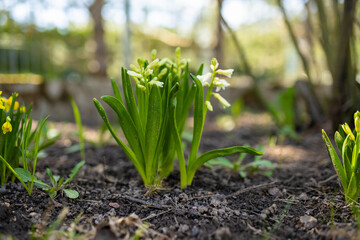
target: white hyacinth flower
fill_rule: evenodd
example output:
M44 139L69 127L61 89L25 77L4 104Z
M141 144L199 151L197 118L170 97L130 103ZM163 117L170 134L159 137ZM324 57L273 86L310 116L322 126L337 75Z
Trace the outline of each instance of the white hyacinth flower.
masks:
M215 98L219 100L219 101L222 105L224 108L229 107L232 105L224 98L219 94L217 93L212 93Z
M208 86L210 85L211 77L212 79L212 75L211 73L207 73L203 75L198 75L197 77L201 82L203 86Z
M156 77L150 81L149 84L152 85L154 84L158 86L159 87L163 87L163 85L164 83L157 80L157 77Z
M148 68L150 69L147 68L145 72L145 77L151 76L150 75L153 73L153 69Z
M222 70L224 69L219 69L215 71L217 72L216 73L227 77L230 78L231 78L231 77L233 73L234 69L228 69Z
M225 90L225 88L230 86L230 84L224 79L222 79L215 77L214 81L214 85L218 88L216 88L216 92L218 92L222 89L223 90Z
M128 69L127 73L129 76L138 78L142 78L143 76L140 74L136 72L129 70Z

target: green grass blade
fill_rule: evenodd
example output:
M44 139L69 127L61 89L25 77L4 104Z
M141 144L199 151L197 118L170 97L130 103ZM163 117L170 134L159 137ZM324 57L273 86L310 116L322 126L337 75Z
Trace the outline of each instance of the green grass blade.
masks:
M341 162L332 144L325 131L323 129L322 132L322 137L325 144L330 158L333 164L335 170L339 178L343 188L346 192L346 190L348 186L348 182L345 171Z
M71 96L70 95L70 99L73 110L75 120L78 130L79 139L81 156L81 160L84 161L85 161L85 143L83 133L81 117L79 109L73 97Z
M115 96L119 101L123 103L123 100L121 95L120 90L115 80L112 77L111 82L112 88Z
M190 154L188 162L188 166L189 165L193 164L194 161L196 161L198 149L200 144L202 132L203 131L204 115L203 106L204 108L204 96L203 87L201 81L195 76L191 74L191 76L194 81L196 85L196 91L194 105L194 121L193 136L193 140L191 146Z
M40 140L41 134L41 132L45 124L49 117L48 115L40 124L40 126L36 134L35 139L34 153L33 158L34 156L33 165L32 181L29 188L30 192L32 192L33 184L35 179L36 179L35 175L37 164L37 158L39 147Z
M184 152L183 151L181 137L177 128L175 107L176 106L172 105L170 115L171 113L171 118L172 126L170 126L172 133L174 141L174 145L176 150L176 152L178 159L180 171L180 175L181 187L183 189L186 187L187 183L187 172L185 162Z

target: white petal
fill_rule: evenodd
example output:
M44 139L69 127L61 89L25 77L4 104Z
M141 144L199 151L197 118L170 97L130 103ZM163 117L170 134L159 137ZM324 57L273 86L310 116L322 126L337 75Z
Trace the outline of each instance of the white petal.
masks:
M128 75L133 77L142 78L142 75L136 72L129 70L127 72Z
M208 86L210 83L212 75L211 73L209 73L202 75L198 75L197 78L201 81L203 86Z
M215 77L214 81L214 85L217 86L216 92L217 92L221 89L225 90L225 88L230 86L230 84L224 79L220 79L216 77Z
M213 93L214 97L219 100L219 101L223 106L224 108L229 107L231 106L229 102L219 94L217 93Z
M231 77L233 73L234 69L228 69L222 70L224 69L219 69L215 72L221 75L223 75L229 78L231 78Z
M156 59L150 63L147 67L147 69L151 69L155 68L158 64L159 63L159 59Z
M163 84L165 83L156 80L152 80L148 83L151 85L155 84L156 85L159 87L163 87Z

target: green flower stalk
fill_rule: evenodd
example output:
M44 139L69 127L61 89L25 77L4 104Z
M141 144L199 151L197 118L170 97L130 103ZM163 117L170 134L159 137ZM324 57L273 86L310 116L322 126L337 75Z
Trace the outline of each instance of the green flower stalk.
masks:
M333 164L335 170L338 176L345 195L345 200L350 203L357 202L359 197L360 191L360 171L359 173L360 159L359 155L360 153L360 113L358 110L354 115L354 119L355 131L352 131L348 124L346 123L340 126L338 131L335 132L334 139L341 156L342 162L340 159L329 138L324 130L322 130L322 136L327 148L328 153Z
M156 58L156 51L152 52L152 60L149 64L145 59L138 59L138 66L130 65L131 70L122 69L122 91L115 81L111 80L115 96L103 96L102 98L117 114L119 122L128 144L121 141L117 136L108 120L104 109L98 100L94 98L94 103L98 111L112 135L134 165L143 179L145 186L150 187L161 184L161 180L169 175L172 171L175 157L177 157L179 163L181 179L181 187L184 188L191 183L197 169L207 161L213 158L243 152L257 155L262 154L249 147L233 147L225 149L214 150L198 156L198 150L207 110L212 111L211 96L216 97L225 108L231 105L217 92L230 86L226 80L217 78L216 74L231 77L233 70L219 70L217 60L213 59L210 67L212 72L201 76L203 67L201 64L196 76L191 74L194 83L190 83L188 61L182 58L179 47L176 51L176 58L174 62L167 58L161 59ZM181 139L181 135L185 127L186 120L192 105L194 110L194 128L189 158L186 163ZM131 85L130 76L135 83L135 90ZM204 86L208 86L207 92L204 99ZM212 91L216 86L216 92Z

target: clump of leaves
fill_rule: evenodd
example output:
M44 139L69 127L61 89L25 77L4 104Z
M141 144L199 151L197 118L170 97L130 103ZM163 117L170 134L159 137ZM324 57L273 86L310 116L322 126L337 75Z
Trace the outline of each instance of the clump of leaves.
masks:
M345 200L350 203L357 202L359 197L360 191L360 174L359 170L360 162L360 113L358 110L354 115L354 121L355 129L352 131L348 124L346 123L340 126L338 131L335 132L334 139L342 160L341 161L329 138L324 130L322 130L322 138L326 145L329 156L333 164L335 170L339 178L342 187L344 191Z
M262 174L267 176L271 176L275 167L271 161L263 159L261 155L255 156L253 161L244 164L244 160L247 154L245 153L241 153L236 161L232 161L227 158L223 157L216 158L211 160L205 164L212 169L218 167L231 169L234 172L239 174L242 178L246 178L247 176L252 175L256 173ZM260 152L264 152L264 146L260 145L256 150Z
M184 188L191 183L198 168L208 161L214 158L244 152L255 155L263 154L249 147L239 146L214 150L198 155L199 146L207 112L214 110L210 101L212 97L217 99L224 108L231 105L217 92L229 86L228 82L224 79L220 79L217 75L231 77L233 70L229 69L225 70L219 69L217 60L213 59L210 66L211 72L202 75L203 65L200 66L196 76L189 73L188 60L180 58L180 49L177 49L175 63L167 58L158 59L153 52L152 63L142 59L138 59L138 66L131 65L131 70L122 69L122 90L118 87L116 82L112 80L112 85L115 96L103 96L102 98L117 114L119 122L128 144L126 144L117 136L108 120L104 108L98 100L94 98L94 104L113 137L131 160L141 176L145 185L149 187L159 185L162 179L170 174L173 169L175 155L179 161L181 188ZM192 105L194 120L193 136L188 159L185 162L184 150L182 145L181 136L184 129L186 120ZM133 89L130 76L135 84L135 89ZM189 74L193 81L191 82Z

